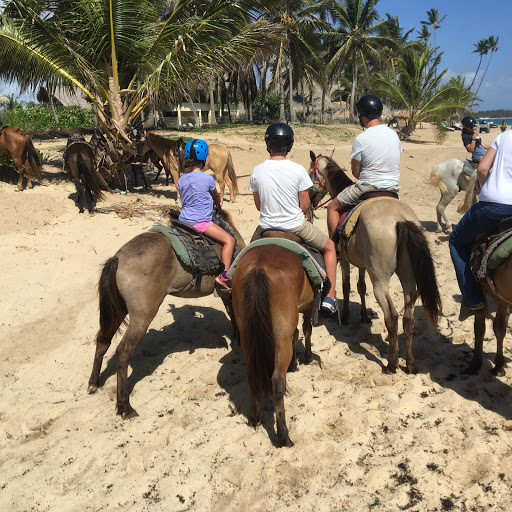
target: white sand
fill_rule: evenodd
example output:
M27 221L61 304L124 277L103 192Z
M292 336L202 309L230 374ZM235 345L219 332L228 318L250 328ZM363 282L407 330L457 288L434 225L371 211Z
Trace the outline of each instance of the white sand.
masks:
M102 209L133 201L135 216L124 218L113 212L79 215L74 202L74 186L59 168L65 141L35 142L56 164L45 166L46 185L16 193L13 174L0 178L0 250L2 269L0 280L0 511L138 511L142 510L255 511L283 510L340 511L511 510L512 446L511 374L499 379L489 373L495 353L495 340L488 320L484 364L479 376L463 376L473 345L472 321L461 323L457 320L460 296L448 251L447 236L434 234L438 191L425 183L436 164L449 158L466 158L458 133L450 133L445 144L436 146L431 128L424 128L405 144L401 167L402 199L414 209L426 230L436 262L444 313L437 331L427 324L420 304L415 311L414 349L419 372L411 377L402 370L391 376L382 374L387 348L385 324L368 282L368 307L374 312L371 326L359 324L359 302L353 274L350 323L343 327L328 319L312 331L313 352L322 359L288 375L289 395L284 399L293 448L276 449L272 403L265 405L264 425L255 430L246 425L249 399L243 355L231 337L231 327L220 300L212 296L194 301L167 297L132 360L131 402L141 416L125 422L115 415L115 340L104 361L101 387L95 395L86 394L98 325L97 284L102 263L127 241L152 226L164 206L174 204L174 187L164 187L162 178L151 192L109 196ZM231 147L241 192L238 203L226 203L246 241L254 231L258 216L247 187L251 169L266 157L263 143L235 130L220 132L211 137ZM291 157L308 167L310 149L327 154L336 146L335 160L347 166L352 141L332 144L336 137L313 137L308 130L300 130ZM395 276L392 281L393 299L399 310L402 306L401 289ZM461 194L447 210L455 223ZM505 355L509 357L510 334L505 338ZM488 143L499 133L495 131L482 137ZM325 209L317 222L325 229ZM341 297L341 274L339 270L337 295Z

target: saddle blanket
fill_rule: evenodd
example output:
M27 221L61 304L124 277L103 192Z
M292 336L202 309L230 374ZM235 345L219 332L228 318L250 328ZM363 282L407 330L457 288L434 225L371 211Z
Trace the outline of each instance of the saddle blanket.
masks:
M281 238L269 238L260 239L253 242L244 248L238 255L227 273L229 279L231 279L238 263L243 255L248 251L255 247L265 245L277 245L285 248L297 254L301 260L305 271L312 284L315 286L321 286L327 279L327 274L320 264L316 261L312 254L303 246L296 242Z
M364 200L360 202L347 212L343 213L341 217L337 229L345 239L350 237L355 229L360 215L362 211L364 205L369 205L370 203L379 201L385 199L390 199L390 197L382 196L380 197L376 197L369 199Z
M471 163L470 161L466 160L464 163L462 171L465 175L469 177L473 175L477 167L477 163Z
M505 262L512 253L512 228L493 236L486 239L473 250L471 256L471 268L478 279L485 279L492 276L493 272L500 265Z

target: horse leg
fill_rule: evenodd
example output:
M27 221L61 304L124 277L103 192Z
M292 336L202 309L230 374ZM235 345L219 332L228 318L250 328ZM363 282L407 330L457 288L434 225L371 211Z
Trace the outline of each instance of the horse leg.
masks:
M492 371L492 374L496 376L505 376L505 362L503 354L503 343L510 314L510 308L501 304L497 304L497 311L493 326L497 341L497 349L495 361L495 366Z
M291 447L295 444L290 440L285 416L284 397L286 390L286 371L292 358L293 350L290 341L293 343L293 339L282 336L276 340L276 346L275 365L272 380L273 397L275 406L278 443L279 447L286 446Z
M383 311L385 324L388 331L388 341L389 345L388 364L384 371L387 373L395 373L398 368L398 314L391 300L389 293L389 282L377 281L373 279L374 287L374 294L377 301Z
M229 191L230 197L230 202L232 203L236 202L235 196L233 190L233 186L231 178L229 177L227 173L226 174L225 179L225 183L227 186Z
M452 226L446 215L445 210L448 205L455 197L459 191L458 187L457 190L447 190L441 193L441 199L436 207L437 219L437 232L442 232L443 230L441 223L442 218L445 225L445 231L450 234L452 230Z
M360 296L361 306L360 315L361 313L361 323L369 323L371 322L367 312L366 303L366 291L367 289L365 279L366 270L360 267L359 272L359 277L357 285L357 289Z
M295 329L295 330L292 342L292 350L293 348L292 358L287 370L287 372L294 372L298 370L298 366L296 350L296 346L298 342L298 339L299 333L298 329Z
M341 320L342 324L348 323L350 315L349 307L350 287L350 265L347 254L343 251L341 251L342 256L341 258L342 278L343 300L343 306L341 316Z
M312 360L311 338L312 330L312 320L313 306L303 313L303 330L305 349L304 360L304 364L309 364Z
M218 173L218 177L216 174L216 176L219 186L220 202L223 203L223 197L224 197L226 181L224 177L223 173ZM231 188L230 190L230 195L231 193Z
M129 393L127 383L127 369L134 351L136 347L145 335L150 324L157 312L152 315L147 314L130 316L130 320L125 334L116 350L117 372L117 414L122 416L123 419L128 419L139 415L131 406L129 402Z
M479 311L475 314L474 325L475 345L472 359L469 366L465 372L469 374L476 374L480 369L482 364L483 356L483 341L485 333L485 319L486 313L484 307L483 310Z
M23 181L25 169L24 165L20 156L17 156L12 158L17 168L19 175L19 177L17 185L17 189L20 191L24 190L23 189ZM32 186L28 187L32 189ZM27 188L28 186L28 181L27 183Z

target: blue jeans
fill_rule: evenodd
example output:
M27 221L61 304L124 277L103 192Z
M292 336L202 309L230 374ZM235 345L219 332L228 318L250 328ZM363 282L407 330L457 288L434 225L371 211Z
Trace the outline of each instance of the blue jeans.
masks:
M475 161L479 161L486 152L487 150L482 146L480 146L474 150L472 154L472 159Z
M474 279L470 266L470 258L471 248L477 235L481 233L490 233L494 231L499 221L512 216L512 205L488 202L479 202L469 209L456 226L450 236L449 243L450 254L453 262L459 286L465 301L469 307L474 307L480 304L484 299L480 285Z

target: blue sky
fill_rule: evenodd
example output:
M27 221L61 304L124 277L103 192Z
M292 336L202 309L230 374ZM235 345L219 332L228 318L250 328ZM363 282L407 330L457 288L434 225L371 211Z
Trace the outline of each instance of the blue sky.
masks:
M436 34L437 45L443 53L440 69L448 69L447 77L460 75L466 78L466 84L470 84L478 65L479 54L473 53L474 45L481 39L486 39L491 35L499 36L498 51L494 53L487 73L478 95L482 101L474 110L512 109L512 0L494 0L488 3L481 0L447 0L443 1L397 0L380 0L377 5L378 14L384 19L386 11L393 16L398 16L400 24L406 31L414 27L413 38L422 27L420 22L428 19L426 12L433 8L438 9L440 18L447 15ZM483 57L481 71L487 64L488 55ZM478 84L481 76L480 72L475 84ZM433 45L433 34L430 41Z
M489 4L481 0L456 0L435 1L427 0L427 3L419 0L380 0L377 7L380 16L384 19L386 11L398 18L405 31L415 27L415 32L410 35L416 38L416 32L422 29L420 21L427 20L426 11L432 8L438 9L440 17L447 15L436 35L437 45L443 53L441 69L448 68L447 77L460 75L466 78L466 83L470 84L478 64L479 55L473 53L475 43L492 35L499 36L499 50L494 53L489 69L479 92L481 103L474 110L512 109L512 0L495 0ZM8 86L0 81L0 94L18 94L17 86ZM480 70L485 70L489 56L484 56ZM30 98L25 95L20 98L25 101ZM480 74L475 84L479 84Z

